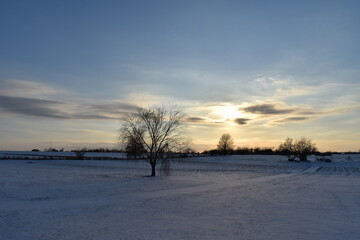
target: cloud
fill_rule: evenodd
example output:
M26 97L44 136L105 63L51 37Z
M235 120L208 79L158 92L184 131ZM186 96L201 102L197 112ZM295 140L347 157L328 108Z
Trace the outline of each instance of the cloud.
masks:
M42 117L58 119L90 119L94 120L99 119L120 119L127 113L137 108L137 106L125 103L117 103L86 105L62 102L58 101L37 99L33 98L13 97L0 95L0 110L5 112L19 114L27 116Z
M341 114L353 111L357 108L355 107L340 107L342 108L325 109L321 111L307 110L300 111L296 114L301 115L315 116L319 116L334 115Z
M204 122L208 119L201 117L188 117L186 120L189 122Z
M252 86L249 86L248 82L251 77L245 73L226 73L217 71L213 68L206 67L202 68L177 67L171 66L162 68L151 66L129 66L128 69L131 82L125 86L126 90L125 94L132 93L136 93L160 96L168 98L177 99L177 101L193 101L198 103L221 102L232 102L242 101L247 100L249 96L258 95L254 93ZM123 82L120 89L124 89Z
M134 104L122 103L109 103L107 104L92 104L83 106L85 110L89 111L90 112L106 115L106 114L119 115L125 114L129 112L134 111L137 109L137 106L133 105Z
M63 107L66 107L66 103L49 100L43 100L31 98L15 97L4 96L0 96L0 107L3 111L25 115L32 116L42 117L59 118L66 119L67 114L59 110Z
M247 124L248 121L252 119L244 118L237 118L233 120L234 122L240 125L244 125Z
M61 94L65 93L65 91L61 89L52 87L41 83L34 82L14 79L9 79L0 82L0 95L5 96L10 96L33 97L37 97L46 95L47 96L52 95Z
M241 109L245 111L245 112L250 113L260 114L267 115L278 115L291 113L295 111L297 109L289 109L291 108L285 109L281 109L277 108L275 104L257 104L247 107Z
M312 118L306 117L288 117L290 118L280 119L282 120L277 120L276 123L281 123L296 122L309 120Z
M299 114L304 115L318 115L322 113L323 112L309 111L301 111L303 112L299 112Z

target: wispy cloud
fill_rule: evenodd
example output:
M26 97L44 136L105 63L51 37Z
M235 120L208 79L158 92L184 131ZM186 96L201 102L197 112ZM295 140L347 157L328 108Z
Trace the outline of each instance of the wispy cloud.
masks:
M281 120L276 120L275 123L282 123L297 122L304 121L312 119L308 117L288 117L290 118L279 119Z
M293 123L309 121L327 116L343 114L347 112L355 111L353 107L341 108L316 109L309 106L299 105L291 106L287 106L285 103L277 102L275 103L258 103L250 104L244 107L239 108L240 111L242 111L248 115L250 119L252 124L268 125ZM239 121L238 124L246 124L248 121L243 121L240 117L240 120L235 120L235 122Z
M248 113L260 114L267 115L273 115L286 114L294 112L297 109L291 108L279 108L274 104L256 104L241 109Z
M240 125L243 125L248 124L246 123L252 119L244 118L237 118L233 120L234 122Z
M125 103L94 104L93 105L89 104L86 105L71 103L57 101L32 98L0 96L0 110L4 112L12 113L36 117L42 117L58 119L120 119L127 113L132 110L135 110L137 106Z
M120 119L127 113L136 109L137 105L120 102L111 102L99 104L98 103L82 104L70 101L62 101L54 100L54 98L64 98L64 96L68 91L53 87L43 83L12 79L11 79L9 80L0 81L0 111L10 113L36 117L41 117L57 119Z
M188 122L198 123L201 122L199 123L207 121L207 119L202 117L189 117L185 120Z
M61 109L70 106L66 103L49 100L44 100L31 98L15 97L4 96L0 96L0 107L3 111L7 112L20 114L25 115L41 117L58 118L64 119L69 118L67 113L62 111Z
M5 96L29 97L49 96L52 95L60 94L64 94L66 91L62 89L53 87L46 84L41 83L37 82L20 80L14 79L8 79L6 80L0 81L0 95Z

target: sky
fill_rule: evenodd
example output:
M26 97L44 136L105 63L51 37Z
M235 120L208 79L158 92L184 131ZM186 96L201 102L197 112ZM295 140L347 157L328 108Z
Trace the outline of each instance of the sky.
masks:
M0 0L0 150L27 150L53 147L68 150L80 148L119 147L118 132L123 117L137 108L172 103L180 106L187 115L186 135L192 139L194 150L214 149L222 133L230 133L237 147L271 146L276 147L287 137L295 138L310 137L321 151L360 151L360 1L339 0L307 1L256 0L252 1L204 0L130 0L113 1L71 0L56 1L50 0Z

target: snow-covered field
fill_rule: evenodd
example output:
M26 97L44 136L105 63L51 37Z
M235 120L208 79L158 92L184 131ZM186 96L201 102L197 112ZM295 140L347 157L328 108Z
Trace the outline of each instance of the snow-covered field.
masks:
M0 151L0 158L19 159L19 158L30 159L39 159L47 157L60 158L72 157L76 158L76 153L67 151L65 152L46 152L38 151L40 152L26 151ZM87 157L92 157L119 158L126 158L126 154L119 152L86 152L83 154Z
M360 155L335 155L332 163L317 162L305 163L291 163L281 156L236 156L191 158L175 160L171 163L172 169L170 176L146 177L150 172L149 166L141 160L96 161L52 160L0 160L0 240L95 239L104 240L125 239L278 239L327 239L360 239Z

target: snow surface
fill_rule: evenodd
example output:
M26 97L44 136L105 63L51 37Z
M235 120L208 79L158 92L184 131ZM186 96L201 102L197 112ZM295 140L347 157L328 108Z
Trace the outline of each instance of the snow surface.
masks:
M145 177L151 172L148 164L141 160L96 161L84 160L0 160L0 240L87 239L91 240L136 239L323 239L360 239L360 155L335 155L332 163L317 162L305 163L291 163L281 156L244 156L204 157L175 160L171 162L172 168L170 176L160 175L156 177Z
M21 158L32 159L37 159L47 157L76 157L76 153L67 151L63 152L57 152L27 151L0 151L0 158L15 158L17 159ZM117 152L86 152L84 153L86 157L97 157L116 158L126 158L126 154L125 153Z

